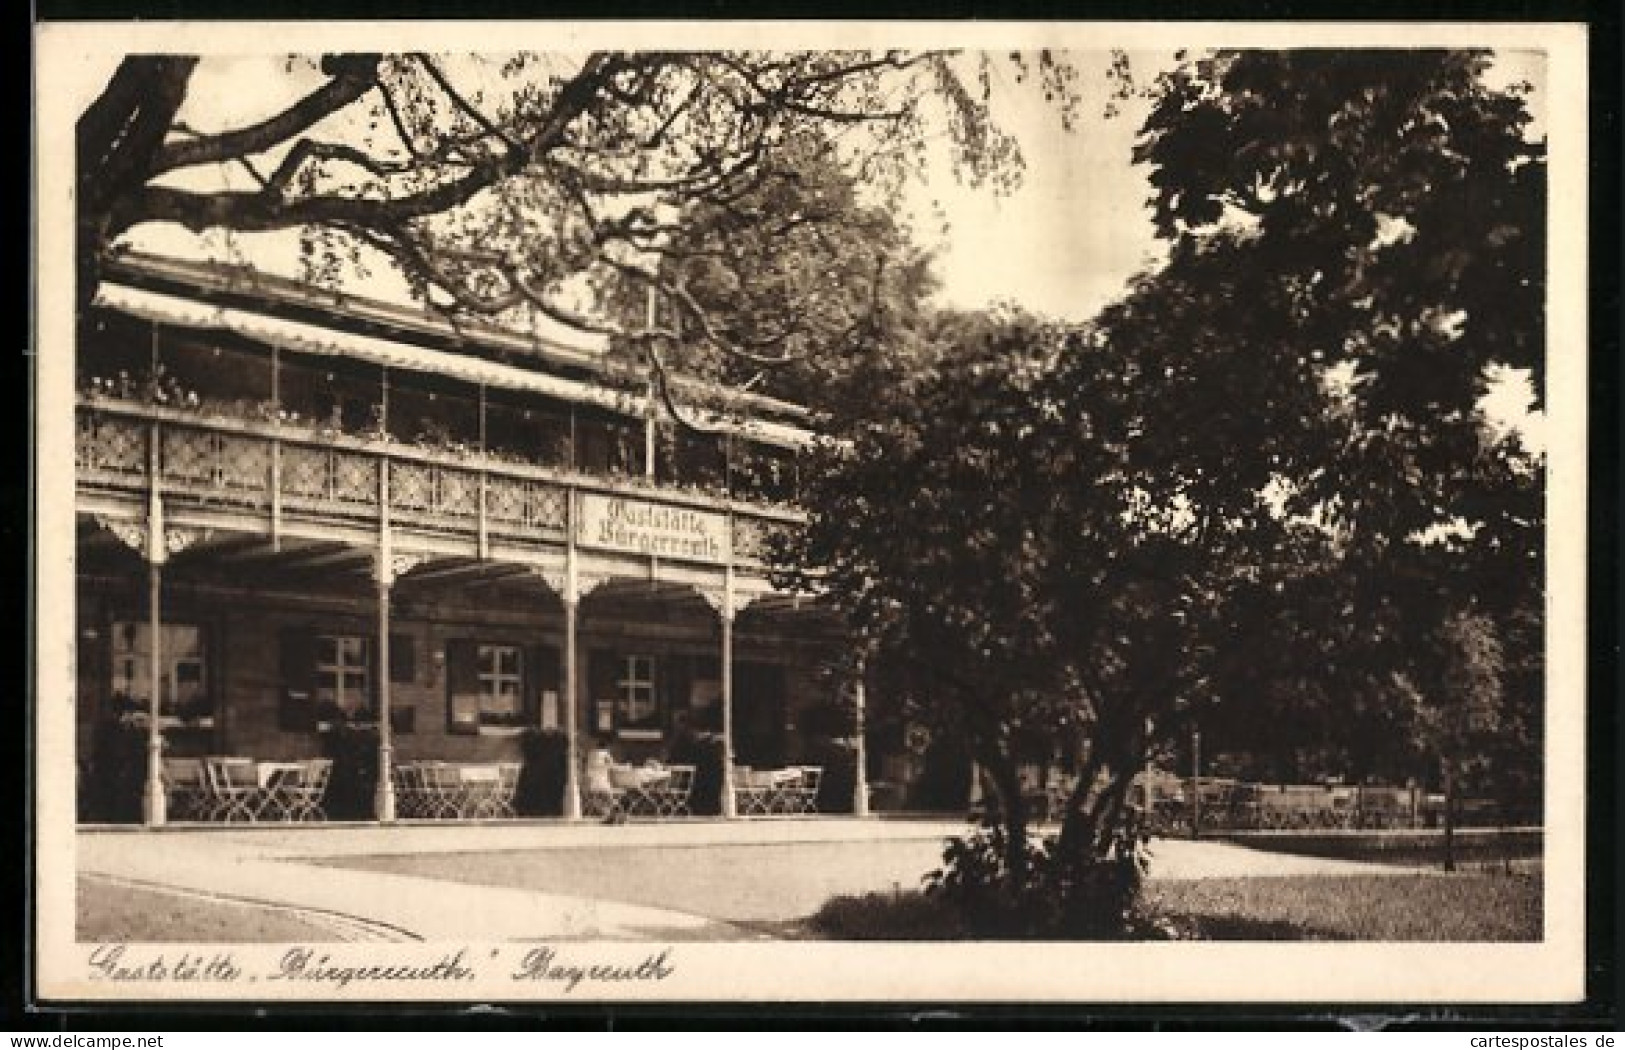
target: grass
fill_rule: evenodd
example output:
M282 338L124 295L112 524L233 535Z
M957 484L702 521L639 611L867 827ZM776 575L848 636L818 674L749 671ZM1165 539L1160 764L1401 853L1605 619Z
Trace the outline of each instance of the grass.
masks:
M1148 884L1143 900L1153 924L1184 940L1532 941L1541 939L1541 878L1537 875L1460 874L1456 875L1296 876L1157 881ZM809 936L843 940L934 940L961 937L959 924L950 912L920 891L877 893L832 898L803 927Z
M1145 897L1148 909L1194 928L1195 935L1203 939L1284 939L1387 941L1536 941L1542 937L1542 878L1538 875L1473 874L1445 875L1356 875L1161 881L1149 884Z
M1442 833L1429 831L1420 833L1400 832L1352 834L1276 833L1231 835L1227 841L1255 850L1380 863L1408 867L1440 867L1443 859ZM1543 837L1538 833L1480 831L1474 830L1458 833L1453 851L1458 869L1466 871L1526 870L1542 858Z
M268 943L326 941L334 939L331 931L281 911L256 906L127 885L93 877L80 877L76 889L76 940L85 943L129 942Z

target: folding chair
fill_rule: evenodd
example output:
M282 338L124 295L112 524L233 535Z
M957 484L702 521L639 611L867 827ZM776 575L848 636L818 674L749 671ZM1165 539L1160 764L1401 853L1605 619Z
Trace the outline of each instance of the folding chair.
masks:
M240 758L208 758L203 763L213 804L209 816L209 820L231 822L242 821L253 822L258 820L265 797L258 780L256 765L252 759Z
M205 819L209 808L209 802L203 764L200 759L163 759L162 771L166 792L168 814L171 820L188 821Z
M503 818L516 818L515 801L522 767L519 763L505 762L498 765L499 783L494 802L494 815Z
M747 767L737 767L734 778L736 811L740 816L767 816L772 813L775 799L775 783L773 771L757 771Z
M685 816L691 815L690 802L697 767L690 765L674 765L669 767L670 775L661 787L656 797L657 803L657 815L663 817Z
M331 759L306 760L293 783L287 790L287 799L284 810L284 819L302 821L326 821L326 815L322 805L333 764Z
M805 814L818 812L817 800L824 768L817 766L802 766L800 770L801 775L790 796L793 806L788 812Z

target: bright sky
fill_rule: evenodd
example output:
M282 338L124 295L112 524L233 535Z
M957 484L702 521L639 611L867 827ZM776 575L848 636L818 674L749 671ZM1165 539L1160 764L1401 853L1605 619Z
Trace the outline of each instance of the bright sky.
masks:
M1131 163L1132 146L1150 105L1143 99L1128 100L1117 117L1106 119L1108 53L1074 54L1084 71L1079 83L1085 94L1078 128L1063 133L1054 114L1029 93L1006 93L1002 116L1021 143L1028 163L1027 179L1019 191L1007 197L958 187L941 169L916 188L917 227L922 244L938 247L944 302L973 308L1008 299L1045 315L1076 321L1087 320L1123 292L1126 281L1161 256L1146 203L1151 193L1144 168ZM1534 85L1532 134L1544 134L1543 106L1544 54L1537 52L1503 52L1487 78L1496 87L1523 80ZM1173 52L1130 52L1134 79L1142 84L1173 64ZM932 219L929 203L935 197L943 200L949 225L945 233Z
M1085 321L1122 293L1128 280L1160 258L1146 203L1150 193L1145 170L1131 162L1132 147L1149 105L1143 98L1120 101L1116 116L1107 117L1109 51L1071 52L1070 57L1081 73L1076 82L1083 96L1075 128L1065 132L1055 111L1032 91L1013 87L1008 70L995 73L996 118L1019 141L1026 164L1021 188L1007 196L961 184L943 155L928 157L910 190L908 216L919 243L935 252L943 304L973 309L1007 301L1058 319ZM201 64L182 117L206 129L240 124L269 114L284 100L271 92L242 92L244 82L274 83L286 79L282 60L268 56L224 58L215 55ZM1544 54L1503 51L1489 78L1498 85L1520 80L1535 84L1533 134L1544 134ZM1493 395L1495 416L1533 427L1539 421L1524 418L1530 391L1516 381L1500 384ZM1134 80L1143 84L1173 63L1172 51L1130 51ZM193 255L199 247L172 229L139 242L151 250ZM255 262L277 270L293 266L292 238L281 237L279 250L255 250ZM403 292L384 283L365 290L386 298ZM97 86L106 78L90 75L80 83ZM283 266L268 262L266 253L285 257ZM288 99L296 96L302 85L291 84ZM102 58L110 73L117 57ZM244 111L257 100L264 112Z

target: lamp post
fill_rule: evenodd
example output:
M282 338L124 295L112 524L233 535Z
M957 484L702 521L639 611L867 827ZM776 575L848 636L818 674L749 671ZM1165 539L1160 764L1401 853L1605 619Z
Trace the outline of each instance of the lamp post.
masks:
M1199 839L1201 820L1201 779L1200 775L1201 765L1200 753L1201 737L1193 715L1191 732L1192 750L1191 832L1192 839Z

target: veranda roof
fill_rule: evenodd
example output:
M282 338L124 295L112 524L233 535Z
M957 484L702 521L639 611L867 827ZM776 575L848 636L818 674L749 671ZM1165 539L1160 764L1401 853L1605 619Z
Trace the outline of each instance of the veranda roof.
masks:
M642 393L623 391L501 363L324 326L137 288L113 282L102 282L95 297L94 304L152 321L182 327L227 331L286 350L306 354L348 357L392 368L453 377L471 383L540 394L570 403L589 404L633 417L642 417L648 409L648 397ZM701 416L705 425L753 440L789 448L805 447L817 436L809 430L764 420Z

